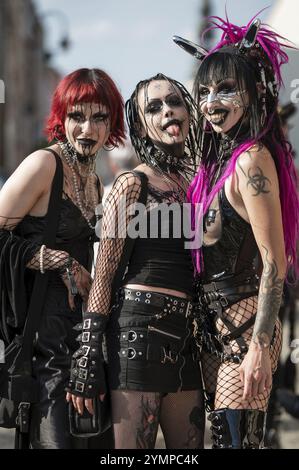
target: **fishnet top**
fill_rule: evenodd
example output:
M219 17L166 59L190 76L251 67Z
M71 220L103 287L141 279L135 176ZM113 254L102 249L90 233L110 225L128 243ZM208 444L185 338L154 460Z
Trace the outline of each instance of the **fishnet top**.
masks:
M107 197L103 213L101 240L97 260L95 272L95 276L89 296L88 304L87 308L89 312L96 312L104 314L109 314L111 299L111 292L113 280L121 258L129 225L135 214L135 204L138 200L141 190L141 179L133 173L128 172L118 177L110 193ZM169 191L164 191L157 188L148 183L148 192L146 210L150 211L162 202L168 203L179 202L181 203L185 201L185 191L179 187Z

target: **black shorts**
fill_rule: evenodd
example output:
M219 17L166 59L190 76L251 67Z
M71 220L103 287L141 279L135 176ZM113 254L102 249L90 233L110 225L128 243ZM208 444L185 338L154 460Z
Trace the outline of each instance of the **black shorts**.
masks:
M182 390L196 390L202 388L198 354L193 335L193 323L192 316L186 316L180 313L179 308L167 314L163 314L163 309L159 306L149 303L127 300L122 295L110 318L106 335L106 350L108 365L108 380L110 389L134 390L151 392L172 393ZM178 304L184 299L172 296L171 301ZM166 297L162 294L158 294L162 300ZM142 290L142 298L146 295ZM150 293L156 297L156 294Z

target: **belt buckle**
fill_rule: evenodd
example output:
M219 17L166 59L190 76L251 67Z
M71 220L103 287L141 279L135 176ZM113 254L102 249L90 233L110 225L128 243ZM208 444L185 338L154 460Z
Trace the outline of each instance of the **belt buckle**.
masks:
M220 296L219 301L222 307L224 307L228 306L228 301L226 297L222 296Z
M213 282L212 280L211 284L213 291L217 292L217 286L214 280Z

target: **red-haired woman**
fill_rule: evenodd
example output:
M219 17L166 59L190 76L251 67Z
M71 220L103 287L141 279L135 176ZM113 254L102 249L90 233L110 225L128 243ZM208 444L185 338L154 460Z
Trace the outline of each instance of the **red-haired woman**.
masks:
M14 284L16 288L9 300L14 309L19 303L13 300L31 287L36 271L51 271L37 340L34 347L33 371L40 384L40 403L32 406L30 440L32 448L71 448L74 440L70 437L64 388L68 382L71 356L77 347L75 339L78 333L73 330L74 325L81 320L82 302L87 299L91 283L90 269L93 256L94 229L96 221L95 208L101 202L102 186L95 172L95 160L97 153L104 145L117 146L124 141L123 100L112 79L100 69L80 69L66 76L59 84L54 94L46 131L49 141L55 139L56 143L45 149L38 150L26 158L7 181L0 193L0 229L1 273L6 272L10 262L14 263L15 275ZM57 164L61 160L63 170L63 190L61 204L57 208L59 216L55 250L47 248L42 241L52 184ZM2 292L6 292L2 278ZM16 332L12 329L8 332L12 335ZM3 256L3 246L7 255ZM20 281L24 276L24 284Z

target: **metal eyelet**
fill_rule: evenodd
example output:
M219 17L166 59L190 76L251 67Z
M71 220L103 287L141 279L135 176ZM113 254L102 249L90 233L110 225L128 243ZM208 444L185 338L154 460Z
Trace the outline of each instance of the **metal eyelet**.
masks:
M137 333L133 330L130 330L128 333L128 340L129 342L133 342L136 341L137 337Z
M134 359L136 356L136 350L134 348L130 347L129 347L127 351L127 356L129 360Z

